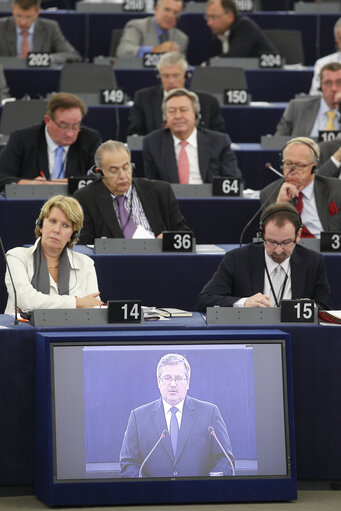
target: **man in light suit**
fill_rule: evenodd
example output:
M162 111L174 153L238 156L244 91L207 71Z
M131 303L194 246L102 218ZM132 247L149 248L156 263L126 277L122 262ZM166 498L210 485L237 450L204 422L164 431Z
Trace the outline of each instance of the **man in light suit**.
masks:
M62 64L66 62L80 62L82 58L75 48L68 42L62 33L58 23L56 21L45 19L39 17L41 0L13 0L12 7L12 17L0 18L0 56L10 56L27 57L27 52L44 53L51 54L52 62L58 64Z
M322 96L316 96L292 99L285 110L281 119L277 126L275 135L305 136L309 137L318 137L319 131L339 129L340 115L338 108L341 97L341 63L333 62L325 65L321 71L320 81L322 93Z
M319 147L313 140L305 137L297 137L289 141L282 151L282 160L284 179L277 180L263 189L260 195L261 202L264 206L274 202L291 202L296 208L300 207L303 224L303 230L302 237L313 237L320 238L320 231L334 231L341 232L341 180L329 178L314 174L318 165L320 152Z
M74 196L82 205L84 213L84 221L79 243L88 244L93 244L95 238L105 237L110 238L130 238L134 237L145 238L162 237L162 231L168 230L179 231L189 230L181 213L177 201L169 184L140 178L133 178L130 152L126 145L121 142L109 140L102 144L95 153L95 162L97 169L104 177L77 191ZM122 218L123 214L120 209L120 199L124 199L122 206L126 213L126 217Z
M221 262L216 272L202 290L196 301L196 308L200 311L205 311L207 307L219 306L224 307L272 307L280 304L281 299L290 299L309 298L314 300L320 308L330 309L331 305L330 296L330 287L327 279L324 260L322 254L298 245L302 230L301 218L293 206L287 203L277 203L269 206L263 212L261 216L260 231L264 243L246 245L240 248L227 252ZM275 287L275 274L280 271L282 275L281 285Z
M154 16L141 19L134 19L129 21L125 27L116 51L116 57L122 57L129 56L142 58L145 53L163 53L171 51L176 51L185 54L188 46L188 36L180 30L175 27L179 17L183 8L182 0L158 0L155 9Z
M181 54L177 52L168 52L161 57L157 65L158 71L162 84L138 90L135 94L133 107L130 110L129 116L128 135L132 134L145 135L164 126L162 114L162 102L165 94L170 91L176 88L185 88L186 74L188 68L188 64L185 57ZM196 92L200 103L201 114L200 125L205 128L226 133L224 120L221 115L220 108L218 101L215 97L203 92Z
M151 133L144 138L143 143L144 173L147 178L158 179L174 183L194 184L211 183L214 176L228 176L241 178L241 173L238 167L236 156L232 150L230 137L226 134L204 129L200 129L196 127L200 120L200 105L198 97L194 92L183 89L174 89L167 94L162 103L162 109L168 127ZM185 178L180 170L182 157L181 152L187 160L188 164Z
M234 468L234 461L231 444L225 423L217 406L211 403L203 401L187 396L187 392L189 388L191 368L186 358L179 354L166 354L160 360L157 367L157 383L162 398L132 410L129 418L120 453L121 477L170 477L207 476L215 474L230 475ZM226 451L226 456L211 433L210 426ZM147 460L146 458L160 438L159 443Z
M12 132L5 147L0 153L0 189L8 183L44 185L42 184L61 183L71 176L84 175L93 164L95 151L101 142L100 134L96 131L82 125L82 120L87 111L86 105L75 95L68 93L58 93L53 95L47 105L47 111L42 124L32 126Z

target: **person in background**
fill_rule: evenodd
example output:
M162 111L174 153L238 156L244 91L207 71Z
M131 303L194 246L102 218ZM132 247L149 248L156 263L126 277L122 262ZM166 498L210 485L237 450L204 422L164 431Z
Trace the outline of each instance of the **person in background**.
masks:
M57 195L47 201L42 207L38 218L36 222L35 235L37 239L34 245L28 248L24 247L17 247L7 252L7 262L10 269L16 291L18 308L23 311L38 309L53 309L90 308L102 305L100 300L96 273L93 260L86 255L73 251L72 247L76 244L83 222L83 210L74 198ZM5 314L13 314L15 309L15 300L12 282L7 268L5 278L8 294L8 299Z

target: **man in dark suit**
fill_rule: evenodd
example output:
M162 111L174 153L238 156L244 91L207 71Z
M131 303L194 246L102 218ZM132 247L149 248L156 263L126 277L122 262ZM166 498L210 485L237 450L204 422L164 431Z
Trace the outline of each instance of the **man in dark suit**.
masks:
M153 131L164 127L165 121L162 115L162 102L165 94L176 88L185 88L186 74L188 68L188 64L184 56L177 52L170 52L163 55L158 62L157 67L162 84L138 90L135 94L133 107L130 110L129 117L128 134L132 134L145 135ZM198 95L201 111L200 126L209 129L226 133L224 120L221 114L220 107L218 101L215 97L203 92L194 91Z
M47 111L42 124L15 131L10 135L8 143L0 153L0 189L7 183L30 184L44 184L54 182L61 183L63 179L72 176L84 175L93 164L95 151L101 142L100 136L97 131L81 125L83 118L87 111L87 107L77 96L67 93L56 93L47 104Z
M52 62L58 64L62 64L66 62L80 62L82 58L75 48L68 42L62 33L58 23L56 21L39 18L41 0L13 0L12 7L12 17L0 18L0 56L16 56L26 58L28 52L43 53L51 54Z
M206 10L206 16L207 24L214 35L215 53L213 54L223 57L258 57L262 54L267 53L277 53L276 49L257 24L247 16L240 16L234 0L208 0Z
M320 237L320 231L334 231L341 232L341 180L329 178L314 174L318 166L319 158L319 146L311 139L304 137L297 137L289 141L282 151L282 160L284 179L273 182L262 190L260 196L261 201L264 206L274 202L291 202L301 214L303 225L302 237Z
M225 423L217 406L211 403L203 401L187 396L187 392L189 388L191 368L186 358L179 354L167 354L160 359L157 368L157 381L160 392L162 398L132 410L125 433L120 453L121 477L170 477L207 476L215 474L226 475L233 473L234 463L231 444ZM225 450L226 455L219 446L209 429L210 425ZM146 458L160 438L160 440L150 457Z
M341 139L336 139L334 140L327 141L319 143L320 153L320 164L317 172L319 176L324 176L329 177L340 178L341 168Z
M309 97L297 98L291 100L285 110L282 117L277 125L275 135L305 136L309 137L318 137L319 131L332 131L338 129L340 120L339 105L341 98L341 63L333 62L325 65L321 71L320 84L322 95Z
M129 149L121 142L109 140L101 145L96 152L95 159L97 169L103 174L103 178L76 192L74 196L81 203L84 213L84 222L79 243L88 244L94 243L94 239L103 237L114 238L132 237L147 238L162 237L162 232L166 230L180 231L189 230L181 213L177 201L169 184L147 180L143 178L133 178Z
M205 311L207 307L217 306L228 307L270 307L279 305L282 299L290 299L309 298L315 300L320 308L331 309L330 290L327 278L323 256L319 253L297 245L301 235L302 229L301 218L293 206L287 203L277 203L271 205L262 212L260 228L264 244L250 244L226 253L216 272L202 290L196 301L196 308L200 311Z
M174 183L194 184L211 183L214 176L228 176L241 178L241 173L239 169L236 157L231 148L231 141L229 136L215 131L200 129L196 127L200 120L200 106L198 96L194 93L185 89L174 89L167 94L162 103L162 107L168 128L155 131L144 138L143 143L144 173L147 178L158 179Z

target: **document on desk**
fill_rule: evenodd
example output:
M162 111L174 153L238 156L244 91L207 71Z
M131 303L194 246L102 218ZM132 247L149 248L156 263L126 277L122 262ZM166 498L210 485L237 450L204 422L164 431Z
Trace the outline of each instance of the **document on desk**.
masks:
M323 310L318 312L319 324L323 326L329 326L333 325L334 326L341 325L341 311L339 310L333 310L327 311Z

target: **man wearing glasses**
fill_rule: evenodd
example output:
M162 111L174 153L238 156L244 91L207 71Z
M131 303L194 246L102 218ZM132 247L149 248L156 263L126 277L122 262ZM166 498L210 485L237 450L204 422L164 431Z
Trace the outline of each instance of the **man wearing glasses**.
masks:
M185 357L177 353L170 353L163 356L159 361L156 372L158 386L161 398L132 410L129 418L120 453L121 477L175 477L221 475L233 475L235 464L231 444L226 426L217 405L187 396L190 383L191 368L189 363ZM217 442L216 438L220 441L221 447Z
M292 99L286 108L277 126L275 135L286 136L297 136L318 137L320 131L334 131L340 129L340 121L339 104L341 101L341 63L337 62L333 62L325 65L321 70L320 78L321 96L310 96Z
M332 231L341 232L341 180L316 175L315 171L318 166L320 151L319 146L311 139L304 137L297 137L289 141L282 151L282 164L284 179L278 180L264 188L261 192L260 197L263 206L275 202L291 202L296 208L302 218L303 226L302 237L319 238L321 231Z
M300 216L292 205L285 202L280 202L268 206L262 213L260 223L260 230L263 242L258 244L249 244L226 253L217 270L209 282L205 285L197 299L196 306L199 311L205 311L207 307L217 306L228 307L268 307L279 306L282 299L290 299L309 298L315 300L319 308L330 309L330 289L327 278L323 256L319 253L308 249L297 244L300 239L302 231L302 225Z
M3 188L8 183L28 184L61 183L61 179L73 176L84 175L93 164L95 151L101 142L100 134L95 130L82 126L82 120L87 111L85 104L75 95L68 93L56 93L47 104L47 111L42 124L33 126L15 131L10 135L7 145L0 153L0 187Z

